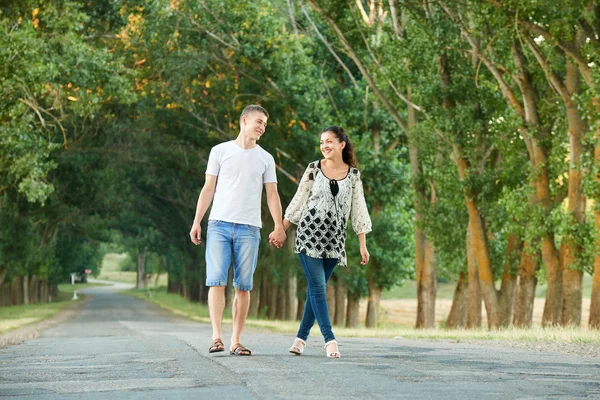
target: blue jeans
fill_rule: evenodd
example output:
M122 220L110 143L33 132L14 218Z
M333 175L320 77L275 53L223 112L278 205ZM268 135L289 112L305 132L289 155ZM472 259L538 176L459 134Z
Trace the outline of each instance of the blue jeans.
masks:
M227 286L228 272L233 258L234 271L233 280L233 286L239 290L250 291L253 287L253 274L256 268L260 238L260 228L256 226L232 223L218 220L209 220L208 225L206 247L206 286Z
M307 278L308 286L307 297L305 305L303 317L296 337L306 341L313 326L316 318L325 342L335 339L331 325L326 297L326 285L331 276L338 261L339 260L330 258L324 259L314 258L303 254L299 254L301 263Z

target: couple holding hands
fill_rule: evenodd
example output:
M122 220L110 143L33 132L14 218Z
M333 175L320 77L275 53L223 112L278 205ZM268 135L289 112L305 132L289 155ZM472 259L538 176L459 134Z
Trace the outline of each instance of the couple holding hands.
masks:
M206 172L206 179L198 200L195 217L190 234L192 242L197 245L201 242L201 220L212 202L206 238L206 284L209 288L208 303L213 334L209 353L225 351L222 339L222 319L225 306L225 291L229 268L233 261L233 282L235 294L232 306L232 333L230 351L232 355L251 356L251 350L241 344L240 337L248 314L253 276L257 263L261 223L260 207L263 184L265 186L268 207L276 227L269 236L269 243L280 248L286 238L286 231L292 223L297 227L295 246L307 279L308 287L303 317L295 340L289 352L298 355L303 353L310 331L316 319L324 339L327 358L340 358L341 354L331 326L326 298L326 285L336 265L345 266L347 262L345 248L346 228L349 217L359 240L362 265L370 261L366 243L366 234L372 230L353 147L343 127L335 126L324 128L320 136L320 148L324 159L310 163L303 175L296 193L282 217L282 208L277 189L276 169L273 157L256 143L265 132L269 115L264 108L251 104L244 109L240 118L240 133L235 140L219 144L211 149Z

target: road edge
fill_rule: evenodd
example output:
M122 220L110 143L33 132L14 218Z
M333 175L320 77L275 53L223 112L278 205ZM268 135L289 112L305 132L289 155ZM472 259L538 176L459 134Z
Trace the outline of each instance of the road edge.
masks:
M81 301L75 302L68 305L47 319L22 326L4 333L0 334L0 348L4 348L10 346L20 344L27 340L38 338L42 332L57 325L58 324L73 317L84 304L90 300L90 296L85 294L85 298Z

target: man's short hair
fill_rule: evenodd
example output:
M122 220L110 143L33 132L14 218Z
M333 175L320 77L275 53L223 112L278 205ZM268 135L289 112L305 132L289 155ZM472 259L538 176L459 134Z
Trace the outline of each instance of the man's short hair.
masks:
M252 112L258 112L263 113L268 119L269 115L269 114L266 109L258 105L247 105L243 110L240 116L240 125L241 123L241 118L246 115L247 115Z

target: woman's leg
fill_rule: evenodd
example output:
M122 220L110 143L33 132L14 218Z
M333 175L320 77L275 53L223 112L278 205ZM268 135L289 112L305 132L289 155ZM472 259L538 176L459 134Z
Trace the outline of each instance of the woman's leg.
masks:
M326 283L332 273L336 263L328 262L329 259L319 259L300 254L300 258L307 280L308 284L307 303L305 307L305 312L298 337L304 340L307 340L300 334L308 336L306 329L309 323L314 324L314 318L317 320L322 334L326 342L335 339L331 326L326 298ZM305 315L308 310L309 314Z
M313 327L315 320L315 316L312 309L311 305L310 296L310 286L307 291L306 299L305 303L303 316L298 330L297 337L305 341L307 340L311 329Z
M297 337L305 341L307 340L311 329L314 325L315 320L315 316L311 305L310 296L310 287L309 285L307 292L303 316L300 325L297 335ZM333 273L338 260L336 259L323 259L324 265L325 278L326 282L328 282Z
M323 260L325 273L326 283L328 282L334 271L336 264L337 266L338 259L328 258Z

